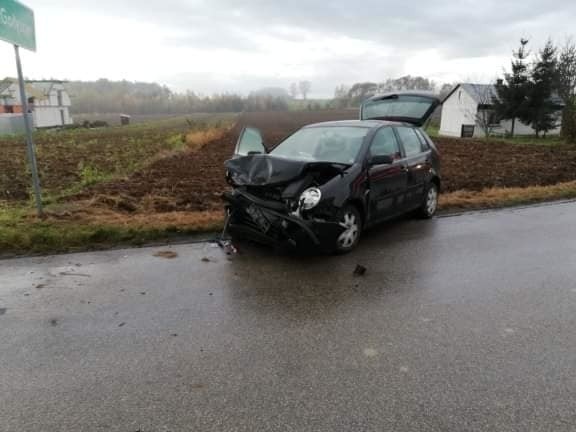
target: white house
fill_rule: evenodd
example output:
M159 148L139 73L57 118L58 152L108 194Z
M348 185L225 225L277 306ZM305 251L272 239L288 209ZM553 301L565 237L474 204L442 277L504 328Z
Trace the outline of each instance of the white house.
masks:
M496 95L495 86L488 84L479 84L463 83L456 86L443 101L439 135L459 137L478 137L485 136L487 128L490 135L505 135L511 132L512 120L497 121L492 108L492 102ZM516 119L514 129L514 135L535 135L533 128ZM557 128L548 132L551 136L560 134L562 102L554 97L554 103L558 105L558 115Z
M32 115L34 128L45 128L62 126L72 124L73 120L70 111L71 101L66 89L63 81L47 80L49 81L27 81L25 85L29 106L29 110ZM18 82L13 79L6 79L0 83L0 129L2 124L7 123L15 118L20 119L22 111L22 103L18 87Z

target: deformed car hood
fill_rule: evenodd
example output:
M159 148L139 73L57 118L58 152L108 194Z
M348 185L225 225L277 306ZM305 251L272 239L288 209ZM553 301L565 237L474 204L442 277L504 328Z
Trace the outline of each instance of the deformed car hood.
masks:
M333 170L335 174L342 172L346 165L339 164L328 162L310 162L298 160L274 157L270 155L259 155L251 155L229 160L225 164L233 183L239 186L254 186L271 185L287 183L302 177L307 171L326 169Z

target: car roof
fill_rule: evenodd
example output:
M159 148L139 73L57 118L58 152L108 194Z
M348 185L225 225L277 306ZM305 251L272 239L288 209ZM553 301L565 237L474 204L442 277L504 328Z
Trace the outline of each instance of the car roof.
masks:
M353 127L374 128L389 125L408 125L401 122L388 121L382 120L341 120L339 121L332 121L317 123L312 124L304 126L303 128L326 127Z

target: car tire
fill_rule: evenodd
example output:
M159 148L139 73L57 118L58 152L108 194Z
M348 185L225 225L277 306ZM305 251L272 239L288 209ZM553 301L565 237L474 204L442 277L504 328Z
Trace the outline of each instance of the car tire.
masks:
M357 207L349 204L342 208L338 214L338 218L337 219L340 224L346 228L335 240L334 252L338 254L344 254L353 250L357 245L359 241L363 226L362 217Z
M438 187L435 183L431 182L427 188L423 198L423 201L420 208L418 209L417 214L420 218L429 219L433 217L436 213L438 206L438 202L439 192Z

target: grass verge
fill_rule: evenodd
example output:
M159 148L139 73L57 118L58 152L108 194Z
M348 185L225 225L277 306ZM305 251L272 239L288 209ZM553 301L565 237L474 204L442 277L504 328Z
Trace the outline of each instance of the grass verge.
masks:
M70 218L65 215L56 215L48 213L45 219L39 219L30 211L17 208L1 208L0 213L0 257L13 255L58 253L85 250L102 249L120 245L139 246L149 242L161 240L166 241L188 235L220 229L222 222L222 212L185 213L179 212L151 215L134 215L129 220L111 212L91 216L77 216Z
M576 198L576 181L575 181L546 186L535 186L523 188L490 188L479 191L458 191L442 194L440 198L440 209L444 211L465 210L469 210L506 207L550 201Z
M0 256L27 254L43 254L107 248L120 245L137 246L156 241L166 241L188 235L220 230L223 222L223 211L192 212L176 212L128 215L104 209L100 210L89 209L72 213L64 211L57 213L49 211L46 219L41 220L36 217L32 210L13 207L0 207ZM441 195L440 211L460 211L491 208L497 208L557 200L576 198L576 181L548 186L539 186L524 188L491 188L479 192L463 191L452 192Z

